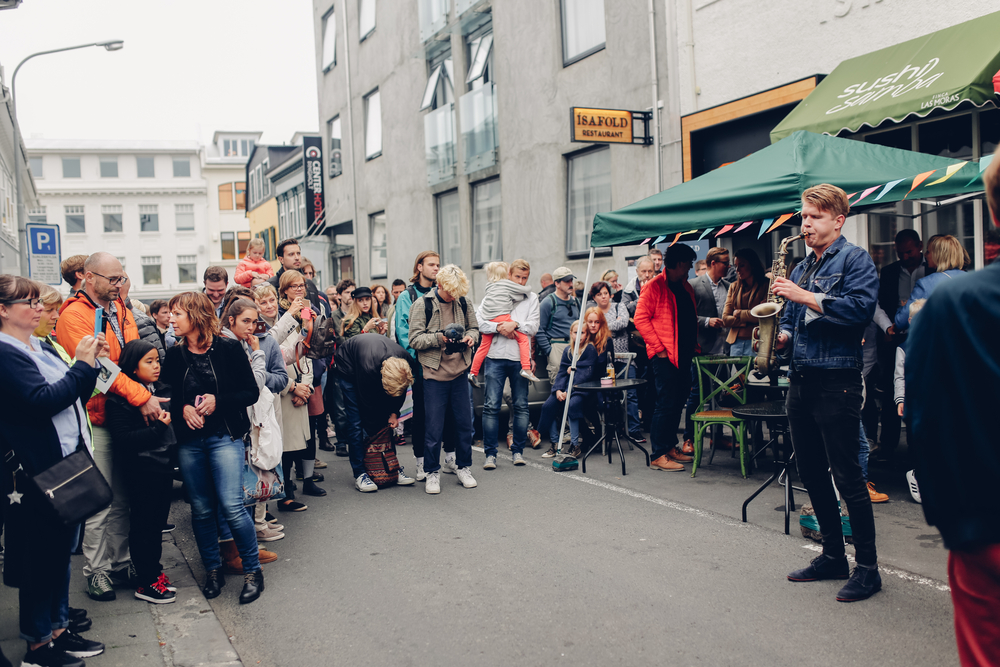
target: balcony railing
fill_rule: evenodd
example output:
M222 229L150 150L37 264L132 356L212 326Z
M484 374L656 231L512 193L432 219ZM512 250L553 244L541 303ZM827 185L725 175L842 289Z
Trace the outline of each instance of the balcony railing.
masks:
M495 85L491 83L466 93L459 99L461 116L461 126L464 150L464 158L463 173L467 174L495 165L497 155L496 98Z
M454 178L456 171L454 105L450 103L431 112L424 116L426 153L428 184L432 186Z
M420 21L420 34L421 42L425 42L439 32L447 25L450 6L450 0L418 0L418 6Z

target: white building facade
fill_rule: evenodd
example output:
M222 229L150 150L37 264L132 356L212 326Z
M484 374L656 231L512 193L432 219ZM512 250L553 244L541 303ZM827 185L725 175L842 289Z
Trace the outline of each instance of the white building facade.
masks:
M208 197L206 212L206 227L211 265L226 267L232 284L237 263L244 257L251 236L246 214L246 196L245 167L249 156L260 139L261 132L232 132L216 131L212 143L202 148L202 175L206 182Z

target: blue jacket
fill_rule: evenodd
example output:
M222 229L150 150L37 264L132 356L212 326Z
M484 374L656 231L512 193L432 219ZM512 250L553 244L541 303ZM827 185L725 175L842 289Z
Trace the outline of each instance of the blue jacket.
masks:
M587 344L580 354L576 364L576 371L574 375L574 387L578 384L599 378L602 371L607 367L607 352L599 356L593 344ZM569 384L569 373L570 361L574 346L570 344L563 353L557 377L551 389L553 394L557 391L566 391ZM609 339L608 346L612 343Z
M395 308L395 331L397 341L413 359L417 358L416 352L409 343L409 320L410 312L413 302L411 297L409 287L399 295ZM428 293L430 289L424 290L417 285L419 284L413 284L412 286L417 293L418 298Z
M787 301L781 320L780 329L791 337L791 371L807 368L855 368L860 371L863 366L862 339L865 328L875 313L879 284L877 270L869 254L863 249L848 242L841 236L824 252L821 265L804 288L813 293L825 295L822 304L823 312L819 313L801 304ZM796 266L789 278L798 284L802 277L817 261L813 252Z
M915 300L928 298L937 286L964 273L961 269L953 269L948 271L932 273L918 280L905 307L899 308L894 319L894 325L897 332L906 331L909 327L909 305Z
M78 401L82 403L76 406L82 416L86 412L83 406L90 397L96 384L98 370L83 363L74 363L60 381L48 384L27 352L7 343L0 342L0 374L4 379L0 384L0 423L4 424L0 432L0 448L13 450L28 473L33 475L49 468L63 458L61 445L52 418ZM46 343L42 343L43 350L63 363L56 350Z

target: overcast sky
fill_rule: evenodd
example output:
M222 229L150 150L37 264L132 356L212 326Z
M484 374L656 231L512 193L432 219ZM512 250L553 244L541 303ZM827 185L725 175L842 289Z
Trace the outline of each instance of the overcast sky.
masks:
M53 139L185 139L209 142L215 130L263 131L263 143L286 143L295 131L318 130L314 40L311 0L25 0L18 9L0 11L0 62L7 87L18 63L30 53L110 39L124 39L124 49L112 53L98 47L36 57L22 68L18 76L18 115L24 136Z

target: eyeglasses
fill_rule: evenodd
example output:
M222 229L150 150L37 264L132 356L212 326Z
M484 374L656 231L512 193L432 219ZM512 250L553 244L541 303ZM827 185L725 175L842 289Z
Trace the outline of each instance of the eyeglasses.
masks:
M124 283L128 280L127 276L119 276L114 278L110 278L96 272L91 271L93 274L106 279L113 286L120 285Z
M28 304L30 309L36 309L42 302L40 298L27 298L21 299L0 302L6 305L10 305L17 304L21 303Z

